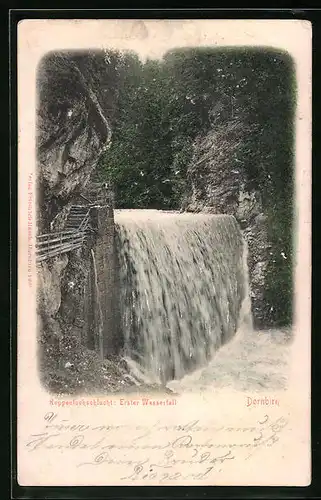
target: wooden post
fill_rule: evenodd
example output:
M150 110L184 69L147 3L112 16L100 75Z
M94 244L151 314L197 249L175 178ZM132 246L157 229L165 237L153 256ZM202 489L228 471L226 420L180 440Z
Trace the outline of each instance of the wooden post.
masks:
M116 301L115 261L114 234L114 227L113 210L105 206L97 209L97 227L98 231L94 250L96 258L99 291L103 316L103 349L104 357L117 354L119 348L118 344L119 338L117 326Z

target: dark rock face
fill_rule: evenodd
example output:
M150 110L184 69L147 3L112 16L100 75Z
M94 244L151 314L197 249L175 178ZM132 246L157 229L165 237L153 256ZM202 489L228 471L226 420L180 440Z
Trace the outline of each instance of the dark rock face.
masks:
M111 123L115 105L116 82L115 77L115 61L106 58L106 54L102 52L90 53L50 53L41 62L37 74L38 94L37 124L38 188L38 233L64 230L71 205L89 204L79 196L86 194L100 156L111 143ZM38 267L38 317L41 377L44 384L50 391L68 391L75 382L79 390L85 390L85 373L82 365L77 366L77 359L92 358L98 378L104 374L100 366L102 361L98 338L101 318L97 318L97 304L100 300L105 307L103 291L97 282L97 275L104 284L104 269L111 283L114 271L106 267L103 257L109 258L112 266L114 229L113 209L109 206L107 219L105 212L96 217L106 219L104 227L99 229L96 219L92 225L97 227L91 232L82 248L44 261ZM106 254L100 259L97 255L97 270L93 268L94 252L99 253L101 239L108 240ZM66 357L60 354L65 343L78 346ZM102 379L97 382L97 386L109 388L107 382ZM95 188L90 201L95 201L97 193ZM68 339L77 339L76 344L67 342ZM61 381L60 385L56 383L57 372ZM72 367L77 377L69 373Z
M246 132L242 123L234 121L220 128L218 127L204 136L198 138L194 143L194 154L187 171L191 189L186 195L183 205L184 210L196 212L203 211L211 213L226 213L235 216L242 230L248 244L248 262L250 278L252 307L254 323L256 327L265 326L265 319L266 315L264 299L264 292L268 260L269 246L266 217L262 206L261 193L249 185L242 164L238 159L238 154L243 134Z
M112 116L115 87L113 66L107 64L104 52L95 53L50 53L42 60L38 69L37 82L38 87L37 136L39 196L39 229L44 233L54 217L83 187L88 181L102 152L109 146L111 138L111 128L110 121Z

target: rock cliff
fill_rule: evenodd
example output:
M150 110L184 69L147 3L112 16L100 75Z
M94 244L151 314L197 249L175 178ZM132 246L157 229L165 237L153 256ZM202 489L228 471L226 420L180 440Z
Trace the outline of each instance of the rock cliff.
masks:
M37 140L38 218L37 225L38 233L47 233L64 229L71 205L89 204L82 196L87 195L97 163L101 155L111 143L112 121L116 93L115 66L111 59L106 60L105 52L87 53L64 53L49 53L39 64L37 79L38 100L37 115ZM38 319L40 354L39 359L42 382L49 391L73 393L96 390L116 390L124 387L123 370L115 363L112 371L103 356L105 348L98 336L104 320L108 330L107 335L112 334L111 295L114 286L113 259L114 224L112 207L106 206L93 224L93 231L88 235L85 245L80 249L45 260L38 265ZM111 290L109 294L102 289L100 281ZM91 201L95 201L97 193L90 191ZM106 318L100 316L99 302ZM100 250L104 244L104 253ZM105 269L109 262L110 269Z
M270 244L268 239L267 220L260 191L249 184L244 165L244 160L246 156L242 150L245 136L248 132L244 124L237 120L232 120L222 125L217 127L206 134L198 137L193 143L193 157L187 169L187 177L190 188L186 195L182 205L184 210L195 212L203 211L211 213L227 213L235 216L242 229L248 245L248 261L251 289L252 308L255 326L261 327L266 324L267 313L264 292L266 284L266 274L269 257Z
M114 67L106 64L104 52L96 53L50 53L43 58L38 69L37 81L38 93L37 124L37 142L38 162L37 166L38 182L39 219L38 224L39 230L44 232L57 214L80 192L89 179L102 152L109 146L111 139L111 119L115 97L114 78Z

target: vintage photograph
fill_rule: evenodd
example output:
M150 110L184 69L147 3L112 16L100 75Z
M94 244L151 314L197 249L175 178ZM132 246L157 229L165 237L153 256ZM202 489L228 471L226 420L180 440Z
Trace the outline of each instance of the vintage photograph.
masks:
M310 413L311 215L311 25L307 21L248 19L26 19L18 25L18 262L17 479L19 486L307 486L311 479Z
M191 47L175 47L158 58L147 57L130 50L59 50L44 54L37 68L36 152L37 218L36 254L38 367L41 383L51 394L72 395L161 391L167 394L227 388L243 391L282 390L287 388L289 348L293 339L292 323L293 313L294 175L296 84L294 61L288 52L267 46Z

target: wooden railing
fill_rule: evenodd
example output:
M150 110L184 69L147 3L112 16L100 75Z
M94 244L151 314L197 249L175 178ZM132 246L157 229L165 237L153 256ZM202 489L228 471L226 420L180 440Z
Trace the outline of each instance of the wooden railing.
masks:
M71 230L54 233L42 234L37 237L36 248L36 261L37 263L52 257L68 252L75 250L79 248L83 245L87 232L86 230L76 231Z
M49 258L54 257L81 248L90 230L90 212L93 207L110 205L110 202L106 200L106 196L102 193L97 192L96 195L96 202L91 202L86 198L89 203L88 205L73 205L70 210L65 230L58 232L53 232L38 235L36 241L36 263L39 263Z
M81 248L86 238L89 227L90 215L90 211L92 207L84 207L86 210L84 214L80 219L76 219L74 227L70 227L60 232L54 232L38 235L36 243L36 262L38 263L50 258Z

